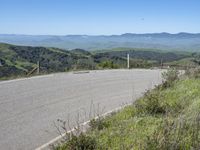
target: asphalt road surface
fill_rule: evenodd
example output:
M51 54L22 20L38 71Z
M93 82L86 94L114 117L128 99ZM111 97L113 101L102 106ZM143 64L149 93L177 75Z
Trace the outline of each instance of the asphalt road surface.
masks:
M65 120L69 123L68 128L73 126L78 122L83 122L88 120L98 114L106 112L122 105L131 103L144 93L148 89L152 88L157 84L161 83L161 70L148 70L136 69L134 70L116 70L94 71L87 73L73 74L75 73L61 73L43 76L34 77L26 79L22 79L0 82L0 149L5 150L29 150L34 149L46 143L59 135L55 126L58 125L57 119Z

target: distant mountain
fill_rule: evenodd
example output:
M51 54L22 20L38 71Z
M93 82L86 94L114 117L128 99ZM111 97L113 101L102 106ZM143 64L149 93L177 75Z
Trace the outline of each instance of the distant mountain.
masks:
M164 33L159 33L139 34L128 33L120 35L113 35L107 36L101 35L97 36L81 35L68 35L64 36L48 35L24 35L4 34L0 34L0 42L14 44L18 45L41 46L50 47L54 47L66 49L78 49L76 48L91 50L109 49L114 48L120 47L139 48L150 48L154 49L175 50L200 51L200 33L196 34L188 33L180 33L176 34Z

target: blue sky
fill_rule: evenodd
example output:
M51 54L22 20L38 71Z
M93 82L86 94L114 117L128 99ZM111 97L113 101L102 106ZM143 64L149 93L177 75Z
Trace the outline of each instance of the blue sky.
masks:
M71 34L106 35L128 33L143 33L166 32L174 33L181 32L185 32L200 33L200 0L0 0L0 33L9 34L20 34L61 35Z

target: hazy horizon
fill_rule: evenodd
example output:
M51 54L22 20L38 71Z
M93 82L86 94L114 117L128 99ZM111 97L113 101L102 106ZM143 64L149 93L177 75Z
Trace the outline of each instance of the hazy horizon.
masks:
M15 35L30 36L118 36L126 34L135 34L139 35L152 34L168 34L175 35L184 33L187 34L200 34L200 32L193 33L191 32L176 32L172 33L168 32L155 32L139 33L129 32L129 33L113 34L19 34L21 33L17 34L19 33L15 34L5 33L0 33L0 35Z

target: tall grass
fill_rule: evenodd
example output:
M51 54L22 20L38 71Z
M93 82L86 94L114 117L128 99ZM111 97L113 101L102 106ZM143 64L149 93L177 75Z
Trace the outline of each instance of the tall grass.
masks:
M198 73L190 73L180 79L177 70L173 69L164 74L164 83L151 91L147 91L142 98L138 100L132 105L125 108L119 112L105 118L100 118L95 120L91 120L90 125L90 129L86 132L72 138L67 141L62 145L59 148L63 150L67 149L74 150L82 150L86 148L95 149L119 149L157 150L196 150L200 149L200 80L197 76Z

